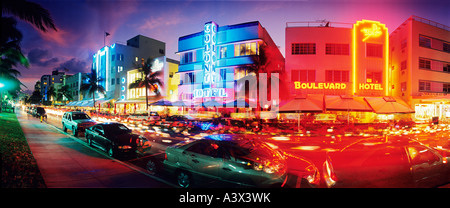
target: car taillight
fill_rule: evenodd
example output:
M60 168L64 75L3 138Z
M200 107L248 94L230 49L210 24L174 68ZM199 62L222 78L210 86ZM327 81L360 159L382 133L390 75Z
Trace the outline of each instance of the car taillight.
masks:
M168 160L167 153L164 153L164 159L167 160Z

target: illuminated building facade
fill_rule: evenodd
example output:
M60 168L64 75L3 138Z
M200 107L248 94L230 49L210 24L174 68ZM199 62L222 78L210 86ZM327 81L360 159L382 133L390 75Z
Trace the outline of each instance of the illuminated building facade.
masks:
M320 94L331 95L374 96L389 96L388 82L389 72L387 71L389 58L389 36L388 31L384 24L374 21L366 20L358 21L354 24L344 23L322 22L288 22L286 25L286 42L285 46L286 66L286 71L288 78L291 82L290 87L290 91L292 95Z
M151 38L140 35L138 35L128 40L126 45L118 43L115 43L110 46L105 46L93 55L93 63L92 67L97 74L97 77L100 77L104 80L99 83L106 89L106 95L104 99L127 100L128 83L132 83L127 81L127 71L135 69L135 64L140 63L142 58L146 59L159 57L165 55L165 43ZM90 95L87 95L88 99L92 99Z
M209 22L205 23L201 32L196 33L185 36L179 38L177 55L180 55L180 65L178 71L180 82L178 88L178 100L190 103L194 102L196 104L209 101L214 101L221 104L228 102L232 102L236 99L241 88L236 84L238 80L249 74L245 67L255 64L254 58L260 55L260 50L263 44L266 51L274 51L270 53L272 62L265 67L273 72L281 72L284 68L284 59L277 47L266 30L258 21L239 24L220 26L214 22Z
M430 20L415 16L411 16L390 35L391 64L392 70L392 91L393 95L400 97L415 110L415 119L426 121L436 116L441 120L450 120L450 27Z

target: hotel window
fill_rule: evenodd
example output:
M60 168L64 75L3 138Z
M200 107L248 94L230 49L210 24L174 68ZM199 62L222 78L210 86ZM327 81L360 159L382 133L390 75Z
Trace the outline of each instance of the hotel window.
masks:
M326 46L326 54L329 55L349 55L349 44L335 44L327 43Z
M449 53L450 53L450 43L443 43L443 51Z
M123 71L123 66L117 66L118 71L117 69L118 73L119 72Z
M316 81L315 76L316 78L316 70L292 70L291 73L291 80L293 81L310 82L314 82Z
M430 38L420 35L419 38L419 46L430 48L431 48L431 38Z
M443 71L446 72L450 72L450 64L443 64Z
M431 83L429 82L423 81L419 81L419 91L430 91L431 89Z
M366 72L366 83L382 83L382 72L372 72L368 71L370 72Z
M326 82L349 82L349 71L343 70L326 70L325 73L325 78Z
M123 61L124 59L124 55L122 54L117 54L117 61Z
M407 47L407 39L403 39L401 42L401 49L403 49Z
M183 83L186 84L190 84L195 83L195 75L192 71L191 73L186 73L184 77Z
M184 64L195 62L196 62L196 51L190 51L192 52L187 52L183 54L181 58L181 62Z
M431 62L430 60L422 59L424 58L419 58L419 68L424 69L431 69Z
M370 57L381 58L383 57L383 46L382 44L366 43L366 57Z
M226 58L227 48L227 46L221 46L219 49L219 59Z
M405 92L407 89L407 83L406 82L402 82L401 85L401 92Z
M307 54L316 54L316 44L314 43L293 43L292 46L292 55Z
M251 42L249 43L235 44L235 56L253 55L257 55L258 54L257 47L257 42Z
M443 86L443 92L445 92L450 93L450 83L444 83Z
M405 60L406 61L402 61L401 64L401 70L406 70L407 68L407 61Z
M111 61L115 61L115 54L113 54L111 58Z

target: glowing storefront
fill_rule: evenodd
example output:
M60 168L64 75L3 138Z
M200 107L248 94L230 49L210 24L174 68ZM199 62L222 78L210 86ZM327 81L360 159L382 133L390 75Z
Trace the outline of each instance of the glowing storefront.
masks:
M403 99L411 107L415 109L415 117L416 121L429 121L433 118L437 118L442 122L450 122L450 27L430 20L415 16L411 16L396 29L390 36L392 75L392 82L393 94Z
M354 24L327 22L287 22L286 27L286 70L290 83L290 90L292 97L305 96L309 94L319 94L324 95L324 112L328 110L327 104L327 97L339 95L343 100L353 98L378 97L392 96L390 84L389 55L389 33L385 25L377 21L361 20ZM359 116L366 120L371 120L375 119L373 114L368 119L366 113L360 113ZM361 104L370 106L369 102L361 102ZM348 107L348 111L358 111L353 108Z
M204 24L203 31L185 36L179 38L177 55L180 55L180 64L178 72L180 80L180 84L178 87L178 100L195 105L201 105L206 102L215 103L213 106L219 107L228 102L229 103L239 99L245 99L245 97L239 97L238 91L241 91L241 87L237 85L236 81L249 74L245 68L250 65L254 64L255 57L260 56L262 44L266 50L274 51L270 54L273 61L269 64L265 66L268 72L281 72L284 68L284 59L277 47L266 30L258 21L234 25L220 26L214 22L208 22Z

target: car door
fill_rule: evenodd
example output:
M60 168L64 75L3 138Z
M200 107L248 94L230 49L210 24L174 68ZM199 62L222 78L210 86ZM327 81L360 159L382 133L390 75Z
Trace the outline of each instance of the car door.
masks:
M110 145L111 143L108 139L106 135L107 135L107 133L103 127L104 126L98 125L96 131L96 140L98 144L106 150Z
M411 168L413 178L414 182L417 187L433 187L440 184L441 177L444 172L444 166L443 168L442 158L431 149L423 146L408 146L407 149L410 158Z
M187 165L191 168L191 172L208 178L219 179L218 173L220 167L221 169L223 161L222 157L218 157L218 148L217 144L206 141L202 141L193 145L184 151L183 155L187 157Z

